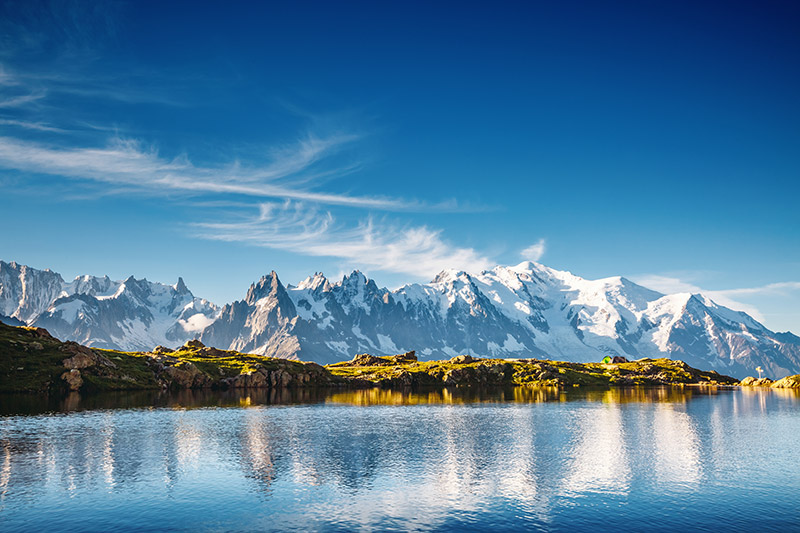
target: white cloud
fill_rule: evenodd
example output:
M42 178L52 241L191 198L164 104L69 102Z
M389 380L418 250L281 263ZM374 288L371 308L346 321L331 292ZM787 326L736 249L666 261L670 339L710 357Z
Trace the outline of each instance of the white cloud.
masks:
M356 196L312 191L299 185L316 178L321 174L347 173L352 167L337 167L321 170L314 165L355 138L345 134L321 139L310 135L291 146L274 151L272 162L266 166L246 168L237 162L222 168L202 167L193 164L184 156L170 160L160 157L154 149L145 150L136 141L116 139L109 146L102 148L54 148L42 144L0 136L0 167L93 181L120 186L131 186L156 192L171 189L194 193L231 193L257 197L269 197L311 201L327 204L386 209L408 209L416 207L414 203L390 198Z
M360 266L388 272L405 273L421 277L430 277L444 269L453 268L475 271L486 269L492 265L491 261L471 248L456 247L442 240L440 231L421 226L397 226L377 222L371 217L353 226L339 224L330 212L323 212L298 202L262 203L258 216L242 221L195 224L202 229L198 236L218 240L239 242L295 252L303 255L336 257Z
M757 306L741 301L740 297L775 296L788 296L791 291L800 291L800 282L779 282L758 287L740 288L717 290L706 290L694 284L675 277L659 275L643 275L631 278L637 283L666 294L683 293L703 294L719 304L737 311L743 311L761 322L765 321L764 315Z
M13 96L0 100L0 108L11 108L20 107L44 98L46 93L43 91L38 91L32 93Z
M6 125L15 126L38 131L57 132L64 132L65 130L51 126L41 122L34 122L11 119L0 118L0 125Z
M717 291L711 291L717 294L721 294L722 293L728 296L734 295L753 295L772 294L781 295L786 293L786 291L800 290L800 282L778 282L759 287L733 289Z
M108 146L101 148L62 148L6 137L0 137L0 167L64 177L77 180L89 180L119 187L132 187L157 194L169 189L191 193L229 193L261 198L277 198L353 207L400 211L404 210L437 209L444 212L467 211L476 210L470 207L462 208L453 200L431 205L416 201L374 196L359 196L315 191L309 188L310 184L325 177L346 175L358 167L358 163L335 166L325 160L356 139L354 135L340 134L322 138L310 134L293 144L270 150L271 163L261 166L244 166L238 161L224 167L205 167L194 165L186 155L169 160L160 156L154 148L144 149L138 141L115 138Z
M683 281L679 278L652 274L647 274L638 276L632 276L631 279L637 283L646 287L665 294L684 293L697 293L702 292L702 288L687 282Z
M539 261L544 254L546 249L546 243L545 239L542 239L522 250L520 255L524 259L532 261Z

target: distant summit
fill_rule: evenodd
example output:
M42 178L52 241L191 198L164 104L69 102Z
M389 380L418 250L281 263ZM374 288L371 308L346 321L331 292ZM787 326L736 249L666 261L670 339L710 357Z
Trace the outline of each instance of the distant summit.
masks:
M123 282L83 275L66 284L58 273L0 261L0 315L28 324L46 327L56 336L94 346L130 350L149 350L158 344L176 346L194 337L219 348L326 363L349 359L358 353L391 354L415 350L421 360L441 359L463 354L500 358L546 358L581 362L600 361L604 356L645 357L674 357L695 366L735 375L753 374L760 365L771 378L800 373L800 338L790 333L774 333L745 313L723 307L701 294L680 293L666 296L621 277L589 280L530 261L475 273L445 269L428 284L409 284L395 290L382 289L358 270L334 282L318 272L294 286L284 286L274 270L250 286L244 299L220 307L192 295L180 277L174 286L129 278Z

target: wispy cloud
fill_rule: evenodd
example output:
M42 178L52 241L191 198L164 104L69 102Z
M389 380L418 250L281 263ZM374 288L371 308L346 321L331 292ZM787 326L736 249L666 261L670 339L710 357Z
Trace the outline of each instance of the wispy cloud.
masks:
M800 282L791 282L781 282L773 283L759 287L732 289L716 291L711 291L717 294L724 294L728 296L745 295L764 295L768 294L779 295L785 294L788 291L800 290Z
M429 204L413 200L374 196L362 196L316 191L309 187L324 177L338 177L348 174L358 167L358 162L339 164L322 164L329 158L359 137L348 134L335 134L324 138L309 134L292 144L270 150L270 163L259 166L245 166L237 161L223 167L206 167L194 165L185 155L171 159L162 158L154 148L144 148L138 141L114 138L108 146L101 148L54 147L40 143L0 136L0 167L63 177L78 180L89 180L110 185L160 193L167 189L195 194L210 193L228 193L260 198L288 199L325 204L394 211L409 211L433 209L444 212L473 211L477 208L459 206L458 202L451 200L436 204Z
M21 94L0 98L0 108L15 108L24 106L42 99L46 96L46 91L41 90L29 93Z
M429 277L447 268L456 268L475 271L486 269L492 265L491 260L472 249L451 245L442 238L441 231L422 226L398 226L376 221L370 217L351 227L338 223L332 214L298 202L261 203L258 215L248 219L229 222L195 224L199 237L225 241L240 242L312 256L336 257L365 268L371 267L382 271L409 274L420 277Z
M522 258L527 260L534 261L539 261L544 254L546 250L546 243L545 239L540 239L540 240L522 250L520 254Z
M308 201L325 204L393 210L412 209L420 207L418 203L389 198L358 196L314 191L297 185L313 180L315 174L322 172L326 173L349 172L352 168L348 165L322 169L315 165L353 140L354 136L340 135L324 138L309 135L290 146L273 152L271 163L262 166L246 167L237 162L218 168L195 166L186 156L170 159L161 158L155 149L145 149L136 141L116 139L105 148L73 148L51 147L43 144L0 136L0 167L77 179L162 192L166 189L195 193L230 193L263 198L267 197Z
M59 128L40 122L33 122L20 120L0 118L0 125L4 125L15 126L31 130L51 132L62 133L66 131L66 130Z
M791 281L773 283L757 287L738 288L718 290L707 290L691 282L683 280L677 277L649 274L631 277L635 282L647 287L666 294L677 293L689 293L702 294L707 296L719 304L732 309L745 312L762 322L765 320L764 314L754 305L741 301L740 297L765 296L787 296L794 291L800 291L800 282Z

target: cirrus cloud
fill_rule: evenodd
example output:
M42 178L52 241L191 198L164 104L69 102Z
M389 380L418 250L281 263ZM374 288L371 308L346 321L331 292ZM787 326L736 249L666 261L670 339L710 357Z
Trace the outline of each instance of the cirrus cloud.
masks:
M395 225L375 220L372 216L351 226L338 222L331 213L297 202L288 201L283 203L262 203L256 216L225 222L199 223L194 225L198 230L196 236L209 239L243 243L294 252L302 255L336 257L362 267L372 267L381 271L410 274L421 277L431 276L445 269L451 268L478 271L491 267L492 263L489 259L471 248L454 246L443 239L440 231L423 226Z

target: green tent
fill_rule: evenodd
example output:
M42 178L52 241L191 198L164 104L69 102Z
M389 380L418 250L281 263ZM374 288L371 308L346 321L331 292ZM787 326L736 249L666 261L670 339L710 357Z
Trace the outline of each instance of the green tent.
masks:
M612 358L609 356L605 356L602 360L601 362L605 364L609 364L612 362Z

